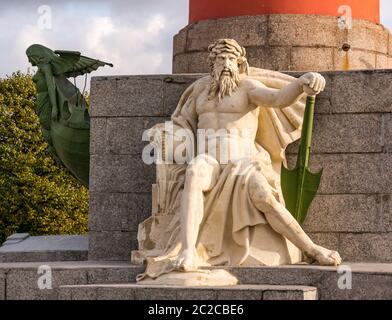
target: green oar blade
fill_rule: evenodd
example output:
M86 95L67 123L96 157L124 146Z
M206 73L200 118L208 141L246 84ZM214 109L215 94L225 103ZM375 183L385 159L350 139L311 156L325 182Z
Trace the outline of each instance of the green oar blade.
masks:
M284 198L286 207L289 212L297 219L295 216L295 209L297 205L297 189L299 177L299 168L292 170L286 169L282 164L281 173L282 191Z
M302 199L302 204L301 208L297 212L298 217L297 220L300 224L303 224L307 216L310 206L318 191L320 184L322 174L323 170L315 174L306 169L305 172L305 178L304 189Z
M306 168L297 168L293 170L289 170L282 166L282 181L285 186L282 190L284 198L286 203L286 207L294 217L300 224L303 224L306 218L310 206L318 190L320 183L323 170L315 174L311 172Z

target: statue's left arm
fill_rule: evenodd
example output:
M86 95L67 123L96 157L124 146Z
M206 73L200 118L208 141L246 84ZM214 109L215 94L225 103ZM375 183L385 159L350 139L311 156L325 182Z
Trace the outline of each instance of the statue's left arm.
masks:
M49 98L51 103L52 109L51 115L53 120L57 118L58 112L57 98L55 81L53 76L53 72L50 63L46 63L38 66L40 70L42 70L43 74L44 74L48 90Z
M317 73L307 73L280 90L268 88L257 82L253 82L252 86L248 93L249 98L251 103L257 106L263 106L273 108L285 108L290 106L297 102L302 96L305 93L309 95L316 95L324 90L326 82L323 76Z

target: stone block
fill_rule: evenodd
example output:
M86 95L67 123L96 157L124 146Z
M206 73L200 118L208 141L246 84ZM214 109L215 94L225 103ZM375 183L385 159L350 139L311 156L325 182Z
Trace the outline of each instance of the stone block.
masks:
M61 286L63 287L59 288L58 300L68 300L68 301L72 300L72 289L67 286Z
M286 286L291 285L305 285L307 286L312 284L315 278L321 277L320 272L304 266L297 265L295 266L263 267L247 267L230 268L229 272L238 278L240 285L284 285Z
M134 285L133 289L135 294L135 300L175 300L178 298L177 293L179 297L183 295L179 293L184 290L179 289L167 288L158 287L152 288L150 288L141 286L135 287Z
M173 74L184 74L188 73L189 67L189 63L188 54L177 54L177 55L173 57L172 70Z
M138 245L137 242L137 232L104 231L97 232L92 230L90 233L89 260L94 261L131 261L131 251L136 249Z
M332 112L337 113L365 113L392 112L392 95L386 94L386 92L392 92L392 72L389 70L370 70L368 71L356 71L336 73L334 74L332 86L332 95L331 99L332 105Z
M319 191L319 194L368 194L389 192L392 187L392 164L388 154L316 154L311 157L311 172L319 172L323 167L324 170ZM294 166L296 161L296 156L288 155L287 157L290 169Z
M315 244L325 247L331 250L339 251L339 240L340 234L338 233L333 233L329 232L325 233L318 233L308 232L308 228L304 225L304 229ZM345 259L345 256L341 258Z
M190 26L188 30L187 44L186 51L203 51L207 50L209 45L222 38L235 38L241 46L260 46L265 45L268 27L267 26L267 16L240 16L236 17L212 20L201 21Z
M135 290L131 290L131 289L125 286L125 287L118 286L115 288L102 286L98 286L96 290L97 290L97 300L114 300L118 301L125 300L135 300Z
M277 47L263 46L261 47L247 47L247 58L250 66L260 68L278 71L286 71L290 70L290 63L291 47Z
M177 56L176 55L181 53L185 53L186 49L187 39L187 34L189 27L185 27L176 34L173 38L173 56Z
M373 153L382 152L382 114L336 114L334 115L318 115L315 117L314 136L314 152L319 153Z
M2 270L0 270L0 300L5 300L6 298L6 276L4 271Z
M4 252L0 253L0 262L24 262L57 261L83 261L87 260L88 253L87 250L66 250L64 251L59 250L55 251L49 251L13 252Z
M92 286L61 286L59 292L60 290L59 296L59 300L97 300L97 288Z
M387 195L382 195L382 224L386 232L392 232L392 195L390 194L385 194Z
M321 300L388 300L392 299L392 279L390 275L368 271L366 272L352 272L352 284L351 289L340 289L338 285L340 276L341 278L343 273L330 273L325 276L322 282L318 285L319 292L321 292L320 297Z
M290 70L310 71L319 70L327 71L334 70L333 48L325 48L303 47L293 47L291 51L291 57Z
M103 230L108 231L137 231L139 223L143 221L147 216L151 215L151 196L149 193L143 194L113 193L98 193L90 192L89 229L91 231L99 231Z
M384 151L390 154L392 153L392 113L388 113L383 115L383 131L384 129L383 136L383 141Z
M281 290L275 289L277 290L268 290L263 292L263 300L318 300L317 292L317 288L301 289L296 289L298 290L292 289L288 289L282 288Z
M306 232L322 232L326 233L343 232L384 232L386 226L383 225L382 196L375 194L370 195L322 195L316 196L304 225Z
M342 45L339 41L339 30L336 22L336 18L330 17L324 17L317 15L281 15L277 14L269 16L269 24L268 45L273 46L327 46L329 47Z
M107 119L105 118L91 118L90 123L90 154L102 154L106 153L107 147Z
M164 112L167 117L171 116L175 110L177 106L182 95L189 86L194 82L202 77L204 75L173 75L175 76L170 76L165 79L164 103Z
M388 36L388 56L392 56L392 35L389 31Z
M358 234L350 233L344 233L340 235L340 252L346 261L361 262L377 262L392 263L392 233L362 233Z
M107 151L111 154L116 154L141 155L145 146L150 142L148 141L143 141L143 135L145 131L151 128L156 124L165 122L168 119L159 117L132 117L128 118L111 118L107 120Z
M217 300L262 300L263 291L261 290L250 289L252 288L246 289L239 289L233 290L234 288L233 289L217 290Z
M38 286L38 281L42 274L38 274L38 267L36 268L31 268L25 269L21 268L15 269L11 269L8 271L6 281L7 281L6 294L7 300L47 300L58 299L59 295L59 285L65 285L78 284L82 285L87 283L86 271L82 270L60 270L53 268L51 269L52 289L40 289Z
M273 268L264 267L260 268L235 268L241 272L240 282L243 283L243 277L254 283L261 282L270 285L279 285L290 286L297 285L317 287L319 300L341 300L366 299L370 300L375 299L390 299L392 292L392 287L391 283L392 279L391 274L390 265L386 264L364 264L345 263L344 266L350 268L352 272L352 286L351 290L341 290L338 285L339 278L343 275L338 272L338 268L334 267L325 267L310 265L285 266Z
M15 233L7 237L6 241L1 245L3 246L14 245L22 242L31 237L29 233Z
M153 184L155 180L155 173L156 169L154 165L148 165L144 164L141 156L136 157L127 155L92 155L90 159L90 192L126 193L151 192L151 184Z
M350 70L357 70L376 69L376 59L377 53L358 49L352 49L347 53L343 51L334 51L334 65L336 70L346 70L347 67L349 71Z
M207 51L208 46L213 43L216 39L214 30L216 30L217 26L217 20L205 20L194 24L190 25L188 29L187 34L186 52L199 51Z
M208 61L208 57L209 53L202 51L204 52L199 52L189 53L188 56L189 62L188 71L192 73L209 73L210 71L210 67Z
M335 267L325 267L314 265L298 265L292 266L249 268L234 268L231 272L237 276L241 283L262 283L266 285L295 286L301 285L306 286L317 287L319 299L324 300L338 300L343 299L347 300L360 299L390 299L392 292L392 288L391 284L392 278L391 264L351 263L344 262L344 267L352 270L352 290L341 290L338 285L338 281L342 274L339 270L346 270Z
M142 266L134 267L136 266L124 267L120 268L115 266L110 268L87 269L88 284L107 284L136 283L136 275L143 273L146 268Z
M331 114L332 106L331 101L329 97L324 97L324 92L317 96L315 108L315 114ZM327 86L331 86L333 84L327 82ZM332 95L332 90L331 93Z
M388 40L389 34L388 30L381 26L370 22L355 19L353 22L353 28L348 33L348 38L347 42L353 47L351 48L361 49L378 52L386 54L388 53Z
M210 69L208 61L208 57L209 53L204 51L202 52L192 52L184 54L179 54L173 58L173 74L192 73L209 73Z
M91 83L91 104L90 113L92 117L118 117L141 116L163 116L163 76L126 76L116 77L112 77L93 77Z
M193 288L189 288L187 289L181 290L181 293L177 295L177 299L182 300L216 300L218 295L218 294L217 290L212 288L208 289Z
M379 69L387 69L388 67L388 56L383 54L377 54L376 57L376 68Z
M316 114L314 122L314 128L312 146L312 153L373 153L382 152L382 127L383 119L381 114L335 114L331 115L325 114ZM289 146L286 153L294 153L298 152L299 141ZM323 113L323 105L317 100L316 105L316 110L320 108Z
M372 52L365 51L359 50L353 50L350 56L349 69L352 70L376 69L377 54Z
M9 262L60 261L82 261L87 259L88 237L84 235L59 235L55 236L37 236L22 238L18 241L11 241L16 239L11 239L6 241L0 249L0 262ZM20 234L15 234L11 237L16 237Z

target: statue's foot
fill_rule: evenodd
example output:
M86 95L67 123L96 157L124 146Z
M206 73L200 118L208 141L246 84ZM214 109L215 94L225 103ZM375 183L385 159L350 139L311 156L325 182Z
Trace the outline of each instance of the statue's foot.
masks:
M198 261L198 256L196 250L186 249L180 253L180 254L178 258L176 267L179 271L188 272L193 272L197 271L199 266Z
M312 253L307 255L311 258L318 262L320 265L325 266L338 266L342 263L342 259L339 254L338 252L327 249L320 246L316 245Z

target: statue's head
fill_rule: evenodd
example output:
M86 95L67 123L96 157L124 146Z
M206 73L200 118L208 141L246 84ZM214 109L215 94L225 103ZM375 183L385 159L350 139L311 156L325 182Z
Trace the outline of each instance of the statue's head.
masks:
M34 66L36 66L41 63L47 63L53 61L53 60L58 58L58 56L50 49L44 46L38 44L34 44L29 47L26 51L26 56L27 54L30 63Z
M209 61L211 69L211 75L213 79L210 92L210 97L212 98L217 95L220 100L226 95L230 96L234 90L238 87L240 79L240 74L247 74L249 68L246 57L246 50L242 47L234 39L221 39L209 46Z

